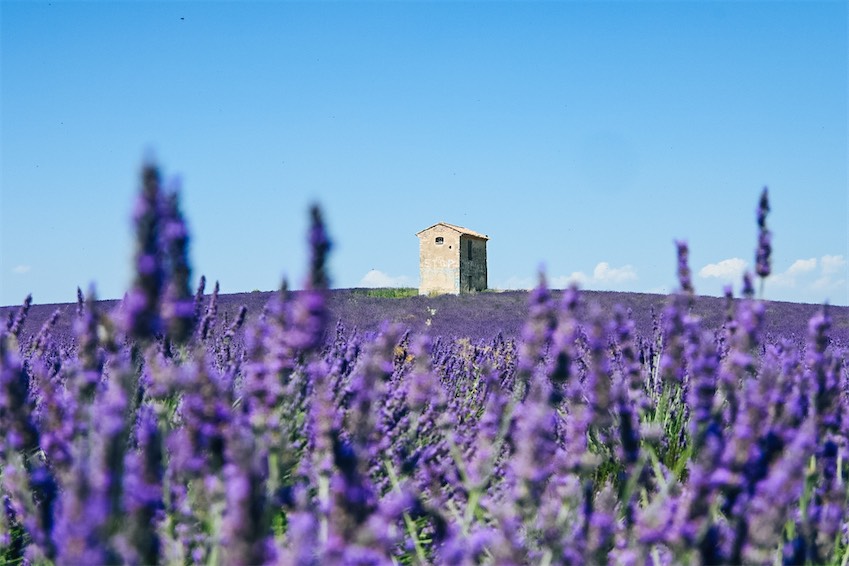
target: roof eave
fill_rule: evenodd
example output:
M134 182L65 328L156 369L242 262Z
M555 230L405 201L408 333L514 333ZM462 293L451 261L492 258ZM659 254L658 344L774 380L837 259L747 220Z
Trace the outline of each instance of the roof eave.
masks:
M444 226L457 232L462 235L465 235L485 240L489 240L489 237L483 234L478 233L469 229L445 222L439 222L414 234L418 237L423 233L428 231L437 226Z

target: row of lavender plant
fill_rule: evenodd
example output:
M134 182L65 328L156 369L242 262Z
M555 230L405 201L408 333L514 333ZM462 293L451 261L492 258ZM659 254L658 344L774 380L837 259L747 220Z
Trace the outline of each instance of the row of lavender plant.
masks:
M245 311L233 321L217 320L217 290L206 299L203 278L194 298L189 288L188 236L176 195L162 190L158 170L147 166L136 212L136 279L115 316L101 313L92 290L79 300L74 350L51 339L52 318L32 340L20 339L29 299L0 333L0 547L0 564L177 564L632 564L729 563L846 564L849 560L846 447L849 376L845 352L830 344L827 310L810 320L807 345L767 341L762 333L765 309L747 275L741 301L728 301L727 323L719 330L707 328L689 312L693 297L685 243L678 244L680 290L670 297L654 336L637 336L629 312L580 308L582 297L574 287L555 299L543 281L530 297L529 313L521 339L475 343L411 334L392 324L371 335L332 325L326 310L328 240L317 208L312 211L310 274L301 292L281 291L237 342ZM768 200L765 190L758 211L757 275L769 276Z

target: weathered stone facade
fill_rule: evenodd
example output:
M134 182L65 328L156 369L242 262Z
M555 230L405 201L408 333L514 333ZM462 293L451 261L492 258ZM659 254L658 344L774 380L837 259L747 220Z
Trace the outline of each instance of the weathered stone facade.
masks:
M420 244L420 279L419 294L445 293L454 294L475 292L487 289L487 254L486 250L487 236L459 226L440 222L417 233Z

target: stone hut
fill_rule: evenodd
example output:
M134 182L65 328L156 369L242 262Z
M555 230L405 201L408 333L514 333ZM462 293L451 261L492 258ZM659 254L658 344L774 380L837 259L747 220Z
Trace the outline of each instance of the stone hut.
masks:
M460 226L439 222L417 233L420 246L420 282L419 295L446 293L455 294L476 292L487 289L487 236Z

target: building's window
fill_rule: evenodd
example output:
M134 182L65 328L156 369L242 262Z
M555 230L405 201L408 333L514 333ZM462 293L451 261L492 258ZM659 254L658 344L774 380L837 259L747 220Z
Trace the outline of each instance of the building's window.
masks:
M435 240L436 245L443 245L444 241L444 238L442 237L436 237Z
M472 241L470 240L468 241L467 242L467 255L469 260L473 259L472 258Z

